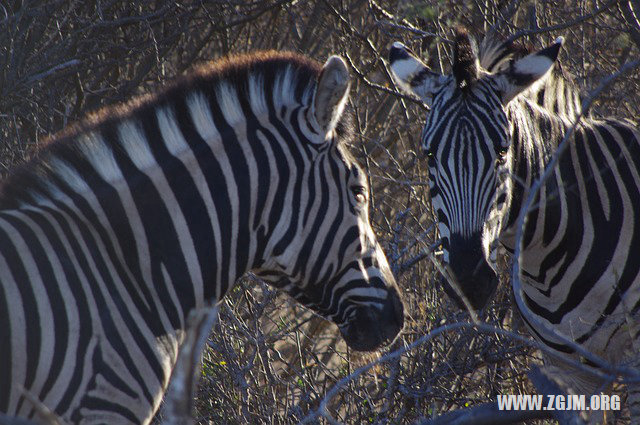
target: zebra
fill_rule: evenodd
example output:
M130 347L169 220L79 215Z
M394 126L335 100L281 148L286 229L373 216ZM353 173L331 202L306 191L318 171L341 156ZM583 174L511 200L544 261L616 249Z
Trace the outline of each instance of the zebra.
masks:
M444 288L460 308L484 309L497 287L496 256L501 249L514 253L519 215L535 181L540 177L581 110L579 93L552 71L564 39L560 38L544 49L526 55L494 40L485 41L478 48L465 30L456 30L452 75L435 74L400 42L393 43L389 56L391 72L402 89L417 96L430 107L420 140L428 162L430 195L442 248L441 263L454 282L443 281ZM546 346L551 354L583 361L589 369L597 366L578 355L573 347L544 329L552 329L615 365L637 360L638 329L634 324L640 317L640 261L635 256L640 248L640 134L635 122L613 118L597 119L587 115L577 126L568 146L534 200L534 207L527 211L518 258L525 303L542 326L523 319L531 333ZM578 370L563 377L571 389L589 395L602 388L603 381ZM636 387L630 384L630 409L640 420L640 398ZM555 356L547 356L552 365L558 362Z
M9 416L31 418L37 414L25 394L29 394L68 423L148 424L157 410L177 357L188 312L218 303L240 276L250 271L336 324L349 347L368 352L391 342L403 328L404 310L399 289L368 219L369 190L365 174L345 147L355 137L347 104L350 81L348 68L340 56L332 56L322 65L299 54L270 51L236 56L200 66L155 92L93 114L57 134L24 165L14 170L0 186L0 361L0 411Z

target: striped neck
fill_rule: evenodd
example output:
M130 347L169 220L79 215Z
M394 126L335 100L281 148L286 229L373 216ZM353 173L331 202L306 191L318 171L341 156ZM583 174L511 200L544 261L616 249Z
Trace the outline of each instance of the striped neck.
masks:
M506 218L502 223L501 242L511 253L515 248L515 239L518 217L529 195L532 185L541 177L567 131L572 125L571 120L566 116L551 113L527 97L508 105L508 119L510 123L512 144L508 168L511 178L505 178L497 192L507 192L507 204L504 209ZM534 209L529 214L523 238L524 248L536 246L538 250L544 239L544 226L539 226L539 221L561 219L560 217L544 216L544 213L551 213L550 208L538 215L539 209ZM558 198L559 183L555 174L549 178L536 197L534 205L540 204L540 200Z
M154 297L149 288L166 288L160 299L178 301L183 311L169 314L175 326L191 308L220 299L239 276L262 263L272 231L280 222L283 209L290 207L282 202L289 183L282 178L294 179L288 168L291 162L302 164L316 151L311 143L301 143L300 138L319 144L325 140L318 129L302 126L312 121L297 118L308 113L320 66L295 55L284 53L263 53L200 68L158 93L134 100L127 105L107 108L57 135L29 162L4 181L0 196L0 210L38 210L67 215L78 224L79 231L96 242L89 249L96 254L122 259L117 272L123 280L134 282L147 300ZM270 163L279 164L279 169L270 169Z

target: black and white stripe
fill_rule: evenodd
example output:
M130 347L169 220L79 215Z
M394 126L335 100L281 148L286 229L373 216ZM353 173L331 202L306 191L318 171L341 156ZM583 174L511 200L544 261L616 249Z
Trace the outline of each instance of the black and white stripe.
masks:
M160 92L100 112L55 136L33 159L2 183L0 201L0 412L30 418L36 411L24 395L25 390L69 423L146 424L157 410L176 359L189 311L218 302L239 277L250 270L283 289L338 325L348 345L358 350L372 350L392 340L403 326L403 309L395 282L368 220L368 186L364 174L343 146L352 135L348 115L342 113L348 96L349 74L341 58L332 56L324 66L294 54L268 52L233 58L201 67Z
M399 43L394 44L391 53L391 68L400 85L431 105L422 136L422 145L428 157L432 203L438 219L438 229L443 242L443 262L458 285L462 296L476 309L484 307L491 297L497 282L493 267L497 247L514 252L518 217L533 182L540 177L580 110L580 97L572 85L552 70L563 39L538 52L523 55L491 40L482 44L478 53L464 30L456 35L453 76L435 75ZM622 120L587 117L577 128L566 150L536 198L535 207L527 213L519 261L526 302L537 318L594 353L615 364L637 360L638 353L633 351L632 342L638 339L637 321L640 317L640 218L640 133L635 123ZM562 355L575 356L574 349L530 323L532 334ZM566 376L574 389L583 393L593 393L601 385L590 376L573 374ZM632 398L632 410L640 414L640 399L636 393ZM445 286L459 304L463 304L455 290L445 281Z

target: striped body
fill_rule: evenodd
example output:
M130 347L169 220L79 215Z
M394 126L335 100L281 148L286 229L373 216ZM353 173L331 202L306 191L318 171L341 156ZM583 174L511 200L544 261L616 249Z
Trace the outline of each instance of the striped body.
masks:
M444 284L458 303L477 309L485 306L494 291L496 283L494 271L497 250L505 249L514 253L520 212L534 182L540 178L581 109L579 96L571 84L552 71L562 40L534 54L522 55L490 40L476 50L466 33L458 32L452 76L442 76L432 73L402 45L395 43L391 53L391 66L397 79L408 91L419 94L431 107L422 136L422 144L428 156L432 199L444 252L443 259L451 281ZM621 120L584 118L526 215L519 261L526 304L546 326L527 323L532 334L561 356L577 357L574 350L545 329L551 328L614 364L636 363L640 298L640 221L640 134L636 124ZM602 384L590 374L574 372L563 376L573 390L589 394L602 389ZM631 394L632 413L640 399Z
M280 287L338 325L349 346L368 351L392 339L402 327L402 307L396 285L368 221L366 178L342 145L351 137L348 116L342 113L348 94L348 73L342 60L332 56L322 69L317 63L293 54L265 53L231 59L197 69L161 92L101 112L62 132L31 161L3 182L0 198L0 339L5 344L0 355L0 412L31 418L36 414L22 387L68 423L147 424L158 407L176 359L189 311L218 302L239 277L249 270Z
M626 363L638 354L631 345L638 337L637 322L640 317L640 263L634 254L640 251L640 223L636 217L640 207L640 132L631 124L616 120L600 120L592 119L578 127L565 152L534 202L540 208L533 208L526 217L520 256L521 277L528 307L545 323L613 364ZM512 165L517 180L531 182L538 178L552 151L545 154L540 150L529 153L544 160L518 161L518 157L525 158L526 133L522 130L519 141L514 138L515 151ZM514 252L517 227L517 214L529 193L520 186L511 184L509 212L500 230L500 243L510 252ZM571 127L570 122L538 110L537 105L523 101L510 117L536 117L528 123L544 136L544 129L551 129L561 135ZM543 330L530 325L533 334L551 348L561 353L573 354L573 350ZM589 394L601 389L599 383L590 381L589 377L571 376L568 380L574 389Z

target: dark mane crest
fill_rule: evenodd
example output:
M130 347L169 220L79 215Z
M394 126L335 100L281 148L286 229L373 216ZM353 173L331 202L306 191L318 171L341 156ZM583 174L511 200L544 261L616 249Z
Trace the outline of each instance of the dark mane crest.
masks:
M464 91L468 90L478 78L478 66L475 46L466 29L458 27L456 31L454 51L454 56L453 73L458 87Z
M250 107L255 114L288 106L311 105L313 95L322 67L320 63L298 54L289 52L263 51L229 57L195 67L185 74L145 95L134 97L127 102L108 106L89 114L46 139L32 152L28 161L13 168L5 179L0 182L0 209L18 207L24 194L43 193L47 191L48 184L58 178L50 165L62 157L67 163L82 163L89 148L84 149L88 144L83 135L114 132L119 123L129 120L135 121L155 117L156 112L164 108L183 109L191 96L198 95L213 102L219 102L222 98L230 101L222 107L239 109L237 115L242 115L240 100ZM352 131L345 113L336 128L340 137L349 140ZM116 139L105 137L105 145L110 145ZM122 150L116 146L108 148L118 153ZM228 93L233 93L233 98L229 99Z
M239 95L249 95L248 80L251 75L261 74L265 87L288 70L292 71L290 77L296 80L295 97L301 100L302 92L315 83L322 69L322 65L314 60L293 52L265 51L258 51L250 53L229 56L196 66L150 93L135 97L124 103L107 106L89 113L81 120L66 127L45 140L41 145L46 145L55 141L71 137L98 127L105 123L121 120L148 108L152 108L162 103L169 102L189 92L200 90L206 93L216 89L217 85L222 82L227 82L234 86Z

